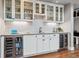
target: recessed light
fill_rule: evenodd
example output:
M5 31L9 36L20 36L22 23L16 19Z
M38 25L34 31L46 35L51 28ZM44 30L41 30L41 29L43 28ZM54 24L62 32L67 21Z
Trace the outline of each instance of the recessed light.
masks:
M59 1L56 1L57 4Z

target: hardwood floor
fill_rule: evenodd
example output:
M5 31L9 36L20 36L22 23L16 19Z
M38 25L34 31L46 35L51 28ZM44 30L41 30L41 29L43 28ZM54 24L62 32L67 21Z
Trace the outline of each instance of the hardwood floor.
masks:
M68 51L68 50L57 52L50 53L41 55L39 55L31 57L32 58L79 58L79 49L78 49L74 51Z

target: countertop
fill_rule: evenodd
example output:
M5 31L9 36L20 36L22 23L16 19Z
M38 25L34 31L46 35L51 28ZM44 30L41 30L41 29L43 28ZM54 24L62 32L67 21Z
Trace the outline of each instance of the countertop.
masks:
M0 36L19 36L30 35L38 35L49 34L66 34L70 32L55 32L53 33L38 33L26 34L5 34Z

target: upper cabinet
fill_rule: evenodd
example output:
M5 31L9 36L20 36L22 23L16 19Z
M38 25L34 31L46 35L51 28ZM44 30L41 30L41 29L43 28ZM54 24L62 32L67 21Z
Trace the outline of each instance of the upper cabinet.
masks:
M39 1L34 1L20 0L4 0L4 19L7 20L7 19L14 20L18 20L16 19L21 20L39 20L37 19L42 20L43 20L47 22L49 21L54 22L60 23L64 22L64 6L62 5L53 4Z
M21 0L15 0L15 18L17 19L21 19Z
M24 19L32 20L33 18L33 3L31 2L24 1Z
M5 18L12 18L12 0L5 0L5 11L4 9L5 14Z
M38 14L45 14L45 4L39 3L35 3L35 13Z
M64 22L64 6L60 6L59 10L60 8L60 15L58 16L60 16L59 20L60 22Z
M51 6L52 5L47 5L47 20L52 21L54 21L54 17L55 18L54 16L55 12L54 14L55 10L54 12L54 6L53 5Z
M46 4L41 2L35 2L34 5L35 9L34 7L34 19L45 19L46 15Z
M55 6L55 20L57 23L61 23L64 22L64 6L62 6L58 5L60 6Z

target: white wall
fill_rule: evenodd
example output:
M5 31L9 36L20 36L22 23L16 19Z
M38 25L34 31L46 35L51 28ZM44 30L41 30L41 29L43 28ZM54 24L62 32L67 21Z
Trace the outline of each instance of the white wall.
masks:
M4 34L5 32L5 24L3 18L4 13L3 12L3 0L0 0L0 34Z
M70 50L74 50L73 42L73 38L74 26L74 21L73 14L74 8L73 4L69 4L65 5L65 19L64 17L65 21L61 26L65 32L70 32L71 34L71 39L69 41L69 48Z
M75 18L74 21L75 19L74 30L76 30L78 33L79 31L79 18Z
M32 22L10 22L6 23L8 22L5 23L6 27L6 31L8 35L9 34L11 33L10 30L12 28L16 28L18 32L19 33L23 34L30 33L39 33L39 28L42 27L42 32L47 33L52 33L53 29L53 27L57 26L56 25L48 24L49 23L44 23L40 20L41 21L37 20L39 21L36 20Z

